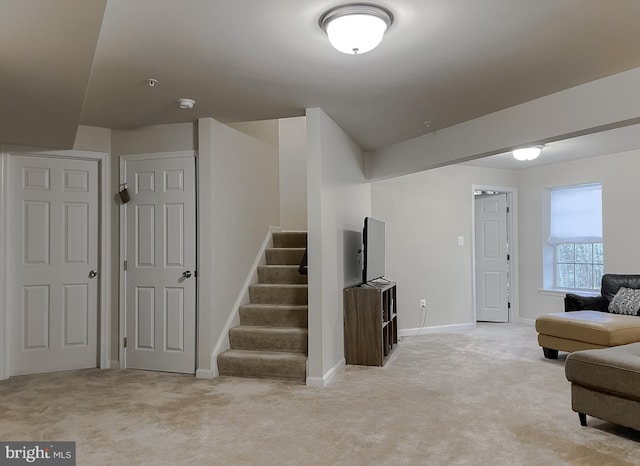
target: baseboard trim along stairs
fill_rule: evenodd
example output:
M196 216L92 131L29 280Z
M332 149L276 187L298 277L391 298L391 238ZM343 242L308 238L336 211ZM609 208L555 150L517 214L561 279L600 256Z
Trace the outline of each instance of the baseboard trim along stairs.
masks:
M308 293L307 276L299 273L298 269L306 248L307 232L273 232L273 247L265 249L265 264L258 267L258 283L249 286L250 303L239 306L240 325L229 329L230 349L219 354L217 358L219 376L231 376L285 380L305 383L308 348Z

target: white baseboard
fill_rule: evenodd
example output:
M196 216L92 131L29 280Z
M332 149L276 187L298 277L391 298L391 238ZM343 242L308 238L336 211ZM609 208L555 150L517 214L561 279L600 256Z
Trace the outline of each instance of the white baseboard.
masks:
M454 332L465 331L474 329L476 325L473 323L466 323L464 324L457 324L425 327L421 329L420 328L400 329L398 331L398 337L413 336L418 336L431 333Z
M522 318L518 318L518 323L525 324L533 326L535 326L535 319Z
M214 377L213 372L212 370L202 369L197 369L195 374L196 378L203 379L211 379Z
M329 385L339 370L345 366L345 359L343 358L326 373L321 377L307 377L306 382L307 386L319 388L323 388Z

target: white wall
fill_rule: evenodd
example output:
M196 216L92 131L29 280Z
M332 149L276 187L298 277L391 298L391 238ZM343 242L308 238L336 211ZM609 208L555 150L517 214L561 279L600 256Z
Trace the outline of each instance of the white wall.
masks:
M280 194L280 226L284 230L307 231L307 158L306 135L306 117L283 118L279 120L279 151L280 155L279 172Z
M515 173L508 171L455 165L372 183L372 215L386 222L387 247L386 252L386 278L397 282L398 325L400 330L417 331L421 325L420 299L425 298L427 302L427 313L425 327L473 323L473 284L472 254L473 210L472 185L512 187L515 181ZM458 236L464 236L464 246L458 246Z
M309 251L309 365L308 384L321 385L344 360L343 321L343 288L359 283L361 278L357 254L360 245L363 221L371 212L371 186L364 176L364 155L360 147L345 133L320 109L307 109L307 156Z
M640 242L637 235L640 230L640 217L637 206L638 194L638 174L640 170L640 150L563 163L518 171L519 205L520 317L533 320L540 315L550 312L562 312L564 293L541 293L543 271L542 248L545 239L543 235L543 196L545 188L567 185L596 182L602 182L604 264L606 273L640 273Z
M179 123L177 124L168 124L142 127L134 129L112 129L112 135L111 146L113 155L120 155L142 153L164 152L188 150L197 150L197 126L193 123Z
M232 127L210 118L199 119L199 261L199 336L198 371L211 371L211 353L222 331L263 240L271 225L277 225L279 220L278 157L278 121L274 120L236 124Z
M96 152L111 154L111 130L107 128L84 126L80 125L77 129L73 150Z

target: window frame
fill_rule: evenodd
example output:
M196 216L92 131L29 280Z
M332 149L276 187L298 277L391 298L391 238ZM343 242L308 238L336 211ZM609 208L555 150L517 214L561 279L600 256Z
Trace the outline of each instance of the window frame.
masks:
M597 182L579 183L568 185L561 185L544 188L543 193L543 246L542 250L543 268L543 289L540 291L574 292L582 294L597 294L600 290L600 286L593 288L562 287L558 286L558 277L557 246L568 243L553 243L549 241L551 229L551 192L558 189L573 189L581 186L588 187L599 186L602 194L602 182ZM605 254L604 238L600 241L581 241L568 244L602 244L603 251L602 256L602 269L604 274ZM599 265L591 261L591 266Z
M602 242L575 242L573 243L559 243L553 245L554 251L554 289L563 290L572 290L584 292L586 291L590 292L599 290L601 288L600 284L602 276L604 273L604 246ZM587 288L576 286L576 266L580 265L587 266L590 268L590 279L592 286ZM560 268L563 264L573 267L573 287L563 286L559 284L560 280ZM576 248L580 245L591 245L590 252L591 259L587 262L578 262ZM558 249L564 245L573 245L574 249L573 256L573 261L561 261ZM597 263L595 249L596 245L600 245L602 249L602 261ZM596 267L602 267L602 273L598 276L595 271Z

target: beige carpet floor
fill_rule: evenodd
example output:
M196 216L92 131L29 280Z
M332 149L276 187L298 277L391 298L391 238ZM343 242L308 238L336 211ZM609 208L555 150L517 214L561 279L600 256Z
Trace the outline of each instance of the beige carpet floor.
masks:
M482 324L472 331L405 337L384 368L348 366L336 376L331 386L322 389L278 382L226 378L199 380L189 376L129 370L89 370L41 375L16 377L0 382L0 440L76 440L78 465L554 465L640 465L640 433L589 417L589 427L580 427L577 414L570 410L570 387L564 376L564 358L554 361L544 360L532 326L512 324Z

